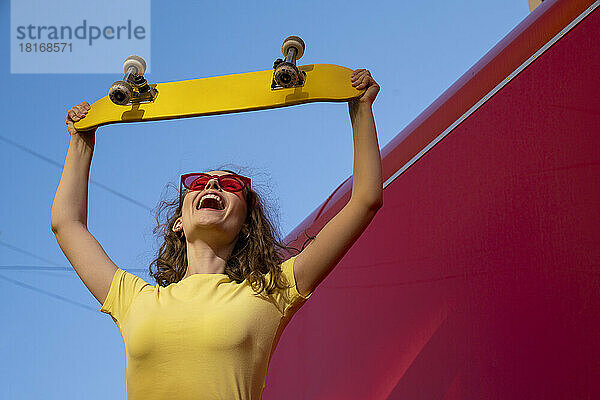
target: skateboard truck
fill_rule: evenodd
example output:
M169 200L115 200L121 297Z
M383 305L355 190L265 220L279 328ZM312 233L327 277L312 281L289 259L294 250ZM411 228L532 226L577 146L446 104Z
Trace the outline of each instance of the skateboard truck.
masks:
M282 50L285 60L281 59L277 59L274 63L274 70L271 88L273 90L283 88L290 88L304 85L305 77L305 72L299 70L296 65L296 61L302 57L305 49L305 45L302 39L297 36L288 36L283 43Z
M123 80L117 81L112 84L109 90L109 98L114 104L121 105L126 105L144 103L153 101L158 93L156 89L148 84L143 75L146 68L146 64L142 57L133 55L126 58L123 66L123 70L125 74Z

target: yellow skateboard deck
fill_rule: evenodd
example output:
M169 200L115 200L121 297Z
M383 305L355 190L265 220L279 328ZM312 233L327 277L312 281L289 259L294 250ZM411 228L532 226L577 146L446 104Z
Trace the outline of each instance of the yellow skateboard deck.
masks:
M313 102L341 102L360 97L366 90L356 90L351 83L352 69L330 64L311 64L297 67L306 75L302 86L272 89L273 70L246 73L149 85L156 90L155 98L149 102L125 105L117 105L106 96L93 103L86 117L74 124L78 131L88 130L99 126L117 123L152 121L269 109Z
M535 8L536 8L544 1L542 0L528 0L529 7L531 12L533 12Z

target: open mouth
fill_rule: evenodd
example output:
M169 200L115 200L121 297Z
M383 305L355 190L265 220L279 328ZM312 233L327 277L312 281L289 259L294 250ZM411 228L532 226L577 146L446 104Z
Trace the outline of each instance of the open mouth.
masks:
M215 194L210 193L204 195L197 204L196 209L199 210L214 210L219 211L224 209L224 203L221 197Z

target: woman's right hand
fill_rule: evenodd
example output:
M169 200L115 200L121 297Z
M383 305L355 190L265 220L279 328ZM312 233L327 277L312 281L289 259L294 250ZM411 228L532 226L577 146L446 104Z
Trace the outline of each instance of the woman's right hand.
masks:
M87 131L79 132L74 128L74 123L84 118L90 109L90 104L84 101L78 105L73 106L67 113L66 121L67 129L71 136L76 134L89 135L93 136L96 130L96 128Z

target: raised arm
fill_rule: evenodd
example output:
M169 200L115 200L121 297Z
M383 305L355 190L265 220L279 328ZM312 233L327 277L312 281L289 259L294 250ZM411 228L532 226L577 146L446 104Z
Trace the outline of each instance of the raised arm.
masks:
M77 132L74 127L74 123L85 117L90 108L89 103L84 102L68 110L66 122L68 131L70 135L70 142L62 174L52 207L51 216L51 227L63 252L81 279L97 300L102 304L106 298L117 266L113 263L96 240L89 232L87 228L87 211L89 174L95 143L95 129L87 132Z
M381 160L374 118L372 111L372 105L380 89L368 70L358 69L352 74L352 85L359 89L367 89L361 98L349 103L349 111L353 129L354 157L352 195L348 203L321 230L316 237L295 259L294 272L298 289L301 294L311 293L332 270L365 230L383 204L383 196Z

